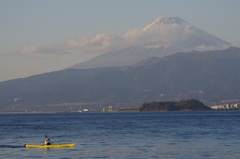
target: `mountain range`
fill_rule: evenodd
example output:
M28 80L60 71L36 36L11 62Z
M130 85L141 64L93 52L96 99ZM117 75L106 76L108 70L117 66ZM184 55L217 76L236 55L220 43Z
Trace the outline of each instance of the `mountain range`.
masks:
M120 106L122 104L130 106L138 106L145 102L154 101L160 101L186 99L197 99L206 102L219 101L227 99L237 99L240 95L240 89L239 85L240 79L240 48L231 47L223 50L205 51L206 52L195 51L184 53L178 53L164 57L150 58L131 66L85 69L68 69L34 76L26 78L7 81L0 83L0 104L4 110L8 110L13 107L30 106L38 106L49 105L83 103L91 105L91 104Z
M85 62L77 64L63 70L31 76L31 77L0 82L0 111L10 111L41 110L50 108L55 111L60 106L77 106L77 110L81 105L88 106L102 107L111 105L118 106L139 107L142 103L154 101L175 101L183 99L196 99L205 103L216 102L228 99L238 99L240 96L240 89L239 85L240 79L240 48L234 47L229 43L205 32L192 25L178 17L160 17L142 29L127 33L129 45L124 48L105 53ZM135 39L131 43L133 34Z

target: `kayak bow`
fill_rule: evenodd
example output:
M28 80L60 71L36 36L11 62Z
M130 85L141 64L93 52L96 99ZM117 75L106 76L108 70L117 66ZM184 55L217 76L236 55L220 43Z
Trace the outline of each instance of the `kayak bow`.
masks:
M65 144L58 144L44 145L30 144L25 144L24 147L29 148L62 148L73 147L76 145L72 143L67 143Z

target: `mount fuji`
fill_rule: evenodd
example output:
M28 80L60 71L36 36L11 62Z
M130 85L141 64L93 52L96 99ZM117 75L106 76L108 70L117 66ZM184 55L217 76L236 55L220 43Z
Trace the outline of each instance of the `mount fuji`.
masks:
M72 66L73 69L68 69L32 76L27 78L11 80L0 83L0 112L34 110L54 111L63 106L64 110L74 106L78 110L81 105L92 107L94 104L97 109L101 105L116 105L120 104L134 106L150 101L166 101L184 99L199 99L211 103L219 102L233 99L238 101L240 94L239 86L240 73L239 69L240 65L240 48L233 47L229 47L231 44L207 33L193 26L180 18L172 17L168 18L164 17L160 17L145 27L134 32L136 38L134 43L130 43L128 47L100 55L88 61ZM112 66L124 66L122 67L110 67Z
M231 44L219 38L209 34L178 17L160 17L142 29L136 31L138 35L134 40L135 40L134 44L128 46L128 47L106 53L105 53L87 61L73 65L69 68L75 68L79 69L86 68L97 68L101 67L122 66L134 64L150 57L161 57L173 54L177 52L187 52L195 50L197 51L220 50L231 46Z

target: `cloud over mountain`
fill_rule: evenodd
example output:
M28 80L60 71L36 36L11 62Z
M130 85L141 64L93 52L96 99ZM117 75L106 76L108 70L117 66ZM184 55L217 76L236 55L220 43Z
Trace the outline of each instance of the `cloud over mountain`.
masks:
M176 17L160 17L142 29L135 29L129 30L122 35L104 34L98 34L94 37L90 37L72 38L66 41L54 46L50 46L44 47L32 45L33 46L24 46L21 52L28 53L45 53L49 54L53 53L58 54L58 53L91 54L96 54L98 55L112 51L121 49L126 48L130 46L136 46L143 45L146 47L162 47L162 45L167 46L174 46L183 51L198 50L204 51L208 50L221 49L227 47L232 44L211 35L197 28L185 21L180 18Z

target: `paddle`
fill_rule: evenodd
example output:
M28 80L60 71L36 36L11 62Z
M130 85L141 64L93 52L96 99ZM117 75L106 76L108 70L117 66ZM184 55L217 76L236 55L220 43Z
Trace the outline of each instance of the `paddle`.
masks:
M48 137L46 134L45 137L50 141L48 142L53 143Z

